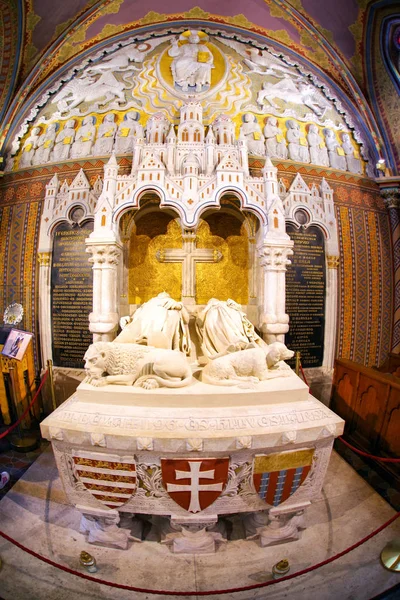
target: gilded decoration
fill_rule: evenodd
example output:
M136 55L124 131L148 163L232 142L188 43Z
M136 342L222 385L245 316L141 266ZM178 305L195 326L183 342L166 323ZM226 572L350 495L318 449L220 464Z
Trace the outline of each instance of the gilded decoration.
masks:
M38 262L40 266L50 266L51 257L51 253L49 252L40 252L42 253L38 253Z
M327 260L328 268L331 269L338 269L339 267L339 256L329 255L327 256Z
M181 300L182 263L160 263L156 257L157 253L170 248L182 248L182 232L178 220L171 219L167 224L168 216L160 211L149 214L144 218L147 222L137 224L133 231L130 239L129 262L129 304L142 304L158 294L160 290L168 292L174 299Z
M165 213L155 212L147 216L145 224L138 223L131 235L129 255L129 304L141 304L153 297L161 290L166 290L174 299L181 300L182 278L182 263L160 262L156 259L168 249L181 249L183 244L181 227L178 219L173 219L166 225L167 217ZM213 235L207 222L201 220L196 237L197 247L211 249L222 254L220 262L196 263L196 304L206 304L211 297L226 299L231 298L241 304L248 304L248 237L244 225L228 215L223 215L224 235Z
M249 296L248 279L249 258L248 253L248 237L243 224L238 232L237 219L228 215L216 215L220 217L221 225L225 233L221 235L213 235L209 224L201 220L197 232L197 248L212 248L222 253L222 260L217 263L199 263L196 268L196 304L206 304L210 298L214 297L224 300L231 298L241 304L247 305Z

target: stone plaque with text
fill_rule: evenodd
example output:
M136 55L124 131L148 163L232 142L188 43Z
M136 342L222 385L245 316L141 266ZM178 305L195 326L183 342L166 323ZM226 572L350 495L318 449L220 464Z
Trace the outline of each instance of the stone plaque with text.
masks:
M93 229L93 223L89 222L81 226L64 223L58 226L54 234L51 276L52 343L53 347L53 359L54 365L62 367L83 368L83 357L92 339L89 329L88 317L92 309L92 298L93 290L92 269L85 251L85 240L90 234Z
M325 266L324 235L321 229L314 226L297 228L288 223L287 232L294 243L294 254L291 258L291 263L288 267L286 275L286 310L289 315L289 331L285 337L285 343L290 349L301 352L301 362L303 367L322 367L324 340L325 308L325 293L326 289Z

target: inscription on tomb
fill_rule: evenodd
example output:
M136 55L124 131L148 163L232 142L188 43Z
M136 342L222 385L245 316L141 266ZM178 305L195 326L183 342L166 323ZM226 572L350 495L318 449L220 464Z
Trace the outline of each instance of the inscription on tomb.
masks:
M62 367L83 368L83 357L92 339L88 327L88 318L92 308L93 283L91 266L88 261L88 256L85 251L85 240L90 234L93 229L93 223L87 223L80 227L62 223L55 231L53 241L53 251L51 275L51 301L53 357L54 365Z
M74 423L86 426L98 426L104 428L115 428L127 430L157 432L163 433L167 432L184 433L198 431L228 431L255 430L268 427L280 427L284 425L301 425L320 421L331 416L326 410L318 408L312 408L306 410L259 415L254 417L249 416L203 418L151 418L139 416L121 416L76 412L67 409L57 415L60 423Z
M324 240L322 231L317 227L311 226L307 228L302 226L298 229L289 224L286 229L290 237L294 242L294 254L291 258L292 264L288 266L286 277L286 309L289 316L289 331L285 337L285 343L290 349L301 352L302 367L318 367L322 365L323 355L325 315L325 294L326 286Z

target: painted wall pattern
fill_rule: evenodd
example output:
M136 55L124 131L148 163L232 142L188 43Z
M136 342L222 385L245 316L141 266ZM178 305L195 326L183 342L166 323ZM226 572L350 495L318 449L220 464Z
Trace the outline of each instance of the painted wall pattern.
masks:
M339 288L339 327L337 345L337 356L350 359L368 366L381 364L390 350L392 319L392 258L390 246L390 231L388 218L384 211L361 208L338 203L337 210L340 249Z
M34 349L36 365L38 358L38 346L36 317L37 301L36 285L37 265L37 246L41 205L41 199L34 200L31 196L26 196L26 201L0 206L0 263L1 267L0 300L0 314L2 315L7 305L14 301L22 303L24 310L24 315L21 327L34 333ZM29 187L25 186L29 192Z

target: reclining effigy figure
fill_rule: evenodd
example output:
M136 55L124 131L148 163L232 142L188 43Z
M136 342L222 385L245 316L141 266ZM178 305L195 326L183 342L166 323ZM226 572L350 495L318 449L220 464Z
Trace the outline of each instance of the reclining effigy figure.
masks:
M177 351L136 344L109 342L96 342L90 345L84 356L86 375L85 383L98 387L110 384L129 385L146 389L152 389L160 387L177 388L189 385L192 381L192 371L185 355Z
M254 327L245 314L241 309L241 305L230 299L226 301L221 301L212 297L201 312L197 315L196 324L196 328L202 344L202 348L204 355L208 358L212 358L218 355L222 355L232 351L245 349L249 344L253 343L257 346L263 347L267 345L256 332Z
M161 346L157 343L158 347L168 348L181 351L188 355L190 352L190 339L188 331L188 326L189 316L183 304L174 300L167 292L161 292L160 294L141 305L134 313L132 317L123 317L121 320L122 332L116 337L115 342L120 343L132 343L153 344L152 340L156 335L158 341L164 336L165 344Z

